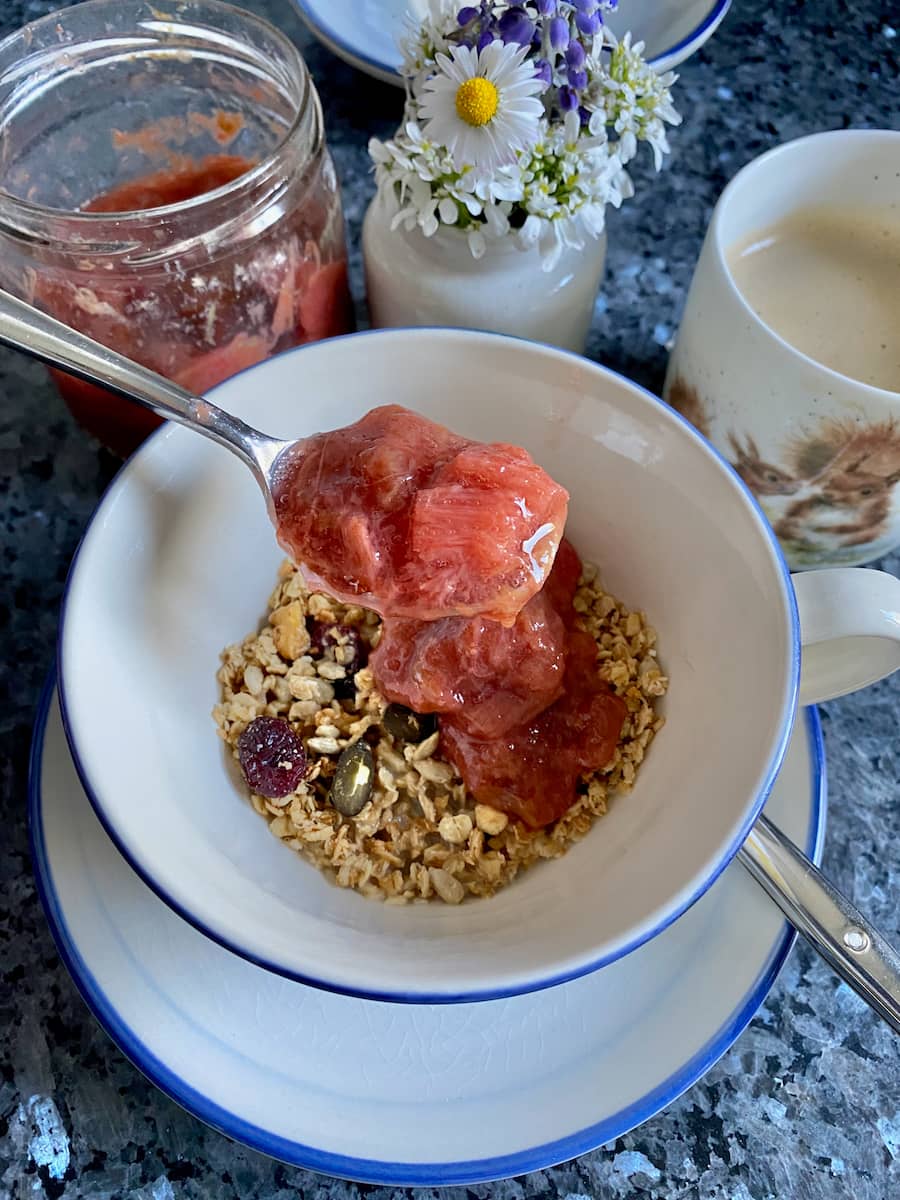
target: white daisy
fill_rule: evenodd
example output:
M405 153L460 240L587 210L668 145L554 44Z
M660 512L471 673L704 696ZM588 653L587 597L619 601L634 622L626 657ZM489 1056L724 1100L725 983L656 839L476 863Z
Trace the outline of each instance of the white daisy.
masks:
M544 88L543 82L536 76L532 62L526 60L530 47L493 41L480 52L465 46L451 47L449 53L436 55L437 72L425 84L419 108L419 116L429 139L446 147L459 171L468 165L486 173L514 160L518 151L532 148L537 141L544 104L536 97Z

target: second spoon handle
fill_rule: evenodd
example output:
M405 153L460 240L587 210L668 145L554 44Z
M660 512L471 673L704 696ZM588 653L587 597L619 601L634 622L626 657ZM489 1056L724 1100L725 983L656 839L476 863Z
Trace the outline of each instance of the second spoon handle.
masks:
M812 945L841 977L895 1030L900 1032L900 954L818 870L782 832L764 816L760 816L739 854L743 863L785 914L791 923Z
M29 304L0 289L0 341L50 365L112 390L144 406L156 414L192 428L234 452L259 476L284 444L260 433L238 418L48 315Z

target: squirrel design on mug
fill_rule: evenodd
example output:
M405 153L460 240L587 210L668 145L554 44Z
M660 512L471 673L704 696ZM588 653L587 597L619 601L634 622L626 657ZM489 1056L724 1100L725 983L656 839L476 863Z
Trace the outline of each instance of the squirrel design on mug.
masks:
M815 434L799 434L788 448L786 462L789 469L764 461L753 439L745 434L743 443L733 434L729 435L738 473L760 498L779 539L797 550L810 552L859 547L876 542L887 534L893 506L893 489L900 480L900 429L892 417L882 422L862 427L850 420L826 419Z
M734 434L730 433L727 438L735 455L734 465L737 472L756 495L793 495L798 491L802 483L800 479L773 464L763 461L754 439L747 434L743 445Z
M900 517L900 495L895 499L894 488L900 481L900 422L893 417L866 425L849 418L824 418L814 430L799 431L787 445L780 463L765 459L752 435L732 431L727 434L734 469L758 498L779 539L796 559L808 555L811 560L873 544L888 535L892 516ZM710 410L698 390L678 376L672 380L665 398L707 438L711 436Z
M773 463L764 460L754 439L746 433L741 441L733 432L727 437L733 453L732 464L740 477L758 498L770 522L776 530L785 517L794 497L803 486L803 480Z

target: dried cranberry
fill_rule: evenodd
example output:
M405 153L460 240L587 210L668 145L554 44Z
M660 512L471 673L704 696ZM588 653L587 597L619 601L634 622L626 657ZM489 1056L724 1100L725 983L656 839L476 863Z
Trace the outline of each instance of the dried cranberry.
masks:
M280 799L292 793L306 773L307 765L306 754L302 741L286 719L263 716L253 720L239 737L237 745L240 765L248 785L254 793L273 799Z
M365 664L365 647L357 629L346 625L317 621L313 621L309 630L312 643L312 648L315 653L323 654L330 649L336 662L344 666L350 679Z

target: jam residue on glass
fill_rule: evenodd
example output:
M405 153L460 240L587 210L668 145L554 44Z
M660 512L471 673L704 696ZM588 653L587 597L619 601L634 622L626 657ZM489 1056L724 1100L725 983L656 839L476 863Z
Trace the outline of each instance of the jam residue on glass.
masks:
M325 247L303 235L305 214L290 214L270 230L212 257L207 267L180 272L169 270L95 271L84 284L50 271L36 273L34 301L59 319L194 392L203 393L216 384L288 347L348 332L353 325L344 246ZM93 213L127 213L183 204L237 180L255 165L253 161L235 154L215 153L193 162L182 156L167 167L119 185L87 202L81 211ZM129 453L161 421L152 413L60 371L53 372L57 385L80 424L120 453Z
M609 763L621 732L627 710L598 675L596 641L578 627L573 602L582 562L563 535L568 495L519 447L471 442L397 405L374 409L354 425L301 442L273 489L278 537L311 582L344 601L374 608L383 618L381 641L369 660L376 684L385 698L419 713L438 713L442 749L475 798L538 828L560 818L576 799L579 776Z
M248 171L254 164L241 156L228 154L207 155L200 162L185 161L174 167L170 166L135 180L123 183L96 197L83 206L82 212L119 213L138 211L185 202L232 182Z

